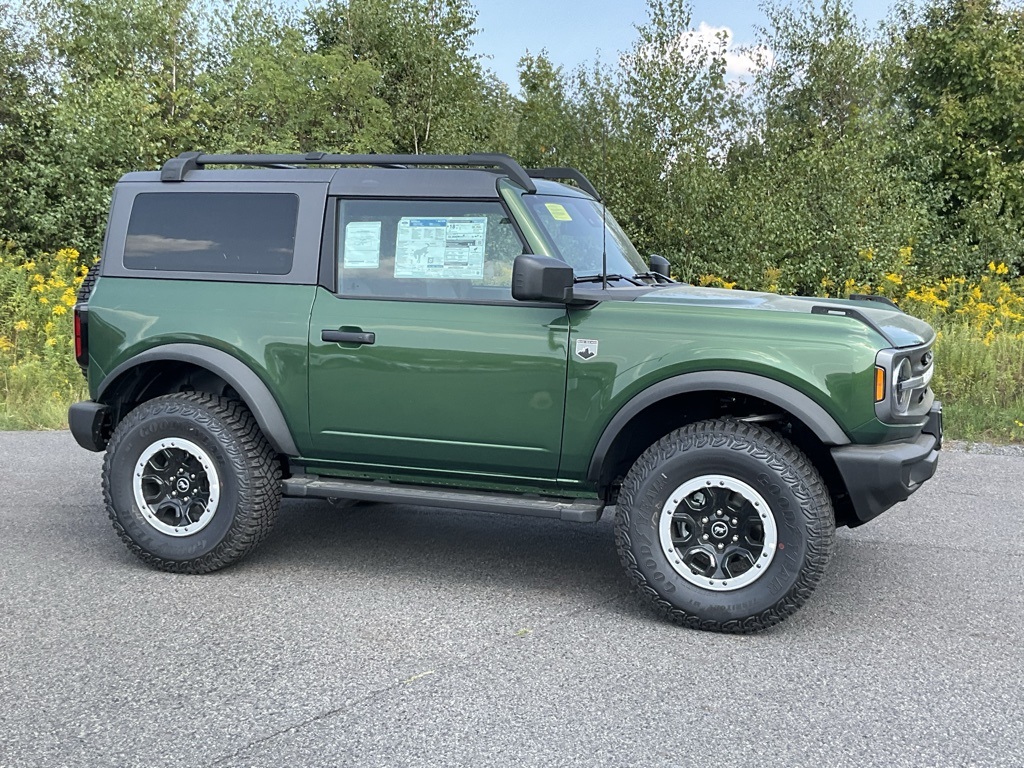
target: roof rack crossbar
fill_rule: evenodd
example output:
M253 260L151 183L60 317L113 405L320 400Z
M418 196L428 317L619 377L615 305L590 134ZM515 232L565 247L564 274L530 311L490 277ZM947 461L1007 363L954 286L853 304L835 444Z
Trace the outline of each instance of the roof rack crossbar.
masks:
M529 175L514 159L504 154L494 153L462 155L401 155L361 154L349 155L314 152L299 154L203 154L196 152L186 152L166 162L161 170L161 181L178 182L183 181L187 173L211 165L239 165L269 167L312 165L361 165L398 168L413 166L448 166L490 168L497 168L529 193L536 193L536 187Z
M601 196L596 188L583 173L572 167L549 167L537 169L527 169L526 173L532 178L552 180L572 180L584 191L600 202Z

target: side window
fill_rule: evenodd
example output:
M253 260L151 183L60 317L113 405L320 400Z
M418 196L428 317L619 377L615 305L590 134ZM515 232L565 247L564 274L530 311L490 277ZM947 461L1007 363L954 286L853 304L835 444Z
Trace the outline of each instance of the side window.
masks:
M499 202L381 200L343 200L339 202L336 253L338 269L337 293L343 296L476 301L511 301L511 276L513 260L523 252L523 242Z
M143 193L135 197L128 227L123 262L125 269L213 273L284 275L291 271L294 254L298 208L298 196L286 193L248 193L191 192L187 193Z

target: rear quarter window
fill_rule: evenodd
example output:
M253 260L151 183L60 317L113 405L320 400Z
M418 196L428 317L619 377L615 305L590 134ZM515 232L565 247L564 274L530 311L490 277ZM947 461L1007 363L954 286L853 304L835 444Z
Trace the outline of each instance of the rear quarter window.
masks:
M288 193L206 192L183 193L142 193L135 197L127 231L123 264L128 270L206 273L286 275L291 271L294 254L299 201L297 195Z

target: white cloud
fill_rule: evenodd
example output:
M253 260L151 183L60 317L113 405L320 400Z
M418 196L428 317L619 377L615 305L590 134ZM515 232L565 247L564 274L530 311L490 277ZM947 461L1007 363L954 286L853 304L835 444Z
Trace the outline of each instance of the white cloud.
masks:
M754 75L764 66L770 66L774 59L772 51L764 46L743 46L736 44L732 29L725 26L713 26L701 20L697 29L684 34L680 40L680 48L686 55L697 56L703 51L720 51L724 59L726 68L726 76L733 79L738 79Z

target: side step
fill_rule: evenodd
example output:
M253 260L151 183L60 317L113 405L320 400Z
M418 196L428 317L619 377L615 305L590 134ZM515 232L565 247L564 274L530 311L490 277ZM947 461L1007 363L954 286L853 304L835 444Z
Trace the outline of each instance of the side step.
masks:
M596 522L600 517L605 505L598 499L573 499L466 491L368 481L354 481L306 475L300 475L283 480L283 494L289 497L338 498L377 502L407 504L533 516L577 522Z

